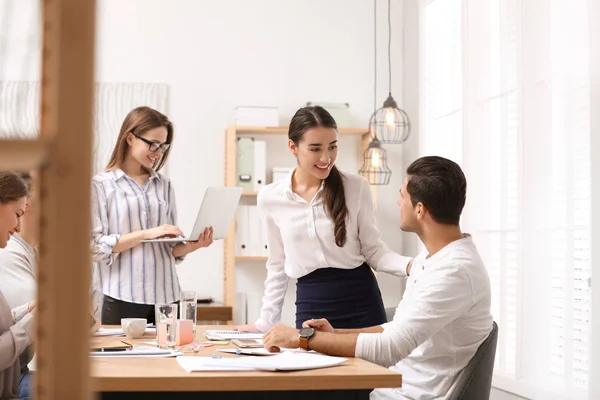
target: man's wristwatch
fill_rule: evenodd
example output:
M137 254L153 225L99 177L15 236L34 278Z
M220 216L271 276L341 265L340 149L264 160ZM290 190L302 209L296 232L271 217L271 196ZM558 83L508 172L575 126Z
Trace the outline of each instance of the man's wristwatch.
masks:
M301 328L299 331L299 344L300 348L302 348L306 350L310 350L308 344L309 339L313 336L315 331L314 328L308 327L310 328Z

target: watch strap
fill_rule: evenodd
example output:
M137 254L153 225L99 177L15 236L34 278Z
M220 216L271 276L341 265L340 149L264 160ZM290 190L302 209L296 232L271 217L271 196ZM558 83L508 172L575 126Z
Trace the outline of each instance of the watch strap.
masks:
M306 350L310 350L308 346L308 342L309 338L304 337L300 337L299 340L299 347Z

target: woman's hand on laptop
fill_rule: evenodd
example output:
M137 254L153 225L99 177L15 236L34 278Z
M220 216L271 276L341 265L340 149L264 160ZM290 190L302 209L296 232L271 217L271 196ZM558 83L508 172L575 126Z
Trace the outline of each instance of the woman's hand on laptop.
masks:
M175 226L167 224L163 225L149 229L143 231L143 239L146 240L155 239L165 237L175 237L179 236L184 237L183 233L180 229Z
M206 228L197 241L188 241L186 244L191 252L201 248L210 246L213 242L213 227L208 227L210 228Z

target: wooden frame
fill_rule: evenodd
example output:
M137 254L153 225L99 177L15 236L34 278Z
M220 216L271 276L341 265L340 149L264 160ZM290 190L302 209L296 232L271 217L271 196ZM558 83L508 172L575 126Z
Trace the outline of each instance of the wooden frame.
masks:
M95 10L95 0L44 0L43 29L44 34L42 83L41 134L49 143L48 164L42 170L41 179L40 262L38 276L37 372L36 376L36 399L90 399L89 370L89 313L91 264L90 257L90 189L93 105Z
M15 170L41 169L41 176L39 190L40 238L36 319L37 335L36 342L37 370L35 378L35 399L89 399L89 341L90 227L90 179L91 167L95 9L95 0L44 0L43 5L43 61L42 74L41 137L35 140L2 140L0 147L0 168Z
M287 135L288 131L288 127L251 127L230 125L226 128L225 135L225 186L235 186L236 182L235 176L236 164L236 138L241 135ZM235 221L224 241L224 303L229 306L235 307L235 265L236 261L266 261L267 257L246 256L242 257L235 257ZM361 139L360 153L357 155L360 164L362 162L363 155L369 144L372 137L367 128L339 128L338 133L343 136L355 136ZM250 191L244 191L242 196L256 196L258 192ZM375 205L377 204L377 188L373 185L372 188Z

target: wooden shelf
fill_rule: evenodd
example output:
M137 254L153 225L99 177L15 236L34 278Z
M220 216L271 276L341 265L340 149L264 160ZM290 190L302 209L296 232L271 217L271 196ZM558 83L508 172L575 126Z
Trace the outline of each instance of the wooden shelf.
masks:
M266 256L235 256L235 260L238 261L265 261L269 258Z
M244 126L240 126L232 125L237 135L252 135L267 134L265 135L274 134L288 134L288 127L264 127ZM341 135L360 136L368 133L368 128L339 128L337 132Z

